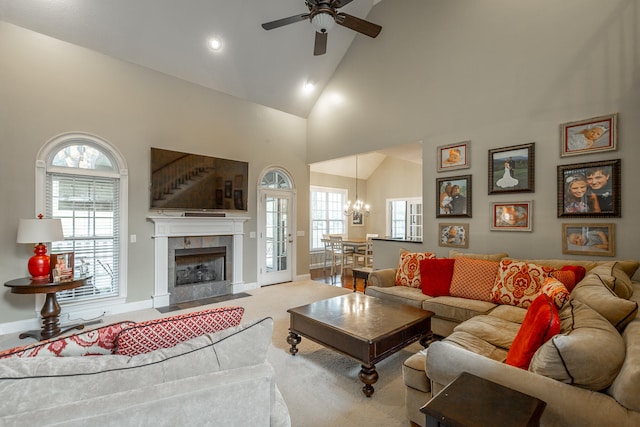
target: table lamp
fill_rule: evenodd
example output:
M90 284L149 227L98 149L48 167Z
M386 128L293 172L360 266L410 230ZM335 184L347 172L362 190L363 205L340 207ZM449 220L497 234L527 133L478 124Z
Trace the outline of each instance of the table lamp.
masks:
M39 214L37 219L20 219L18 228L17 243L26 243L35 244L34 255L28 260L28 270L33 280L41 280L49 278L50 270L50 259L48 255L46 245L42 242L48 242L59 241L64 239L62 224L60 219L43 219L43 215Z

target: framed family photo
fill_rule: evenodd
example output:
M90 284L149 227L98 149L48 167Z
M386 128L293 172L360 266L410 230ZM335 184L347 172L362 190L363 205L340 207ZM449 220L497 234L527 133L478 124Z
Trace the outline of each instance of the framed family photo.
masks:
M597 153L607 151L615 151L617 148L617 119L618 113L577 121L561 124L560 128L561 132L561 157Z
M445 178L436 178L436 217L471 217L471 212L472 179L471 175L458 176Z
M468 248L469 242L469 224L455 223L438 223L439 231L438 235L439 237L439 246L463 248Z
M611 223L601 223L597 224L593 223L578 223L566 224L562 224L562 249L563 254L591 255L602 256L615 256L615 224Z
M513 231L532 231L532 205L533 201L522 201L520 202L497 202L491 203L491 223L490 230Z
M442 172L450 170L454 170L470 168L470 145L471 141L465 141L455 144L445 145L437 147L437 153L436 157L437 163L437 171Z
M489 150L488 169L488 193L493 194L526 192L534 192L535 188L535 179L534 175L535 171L535 143L530 143L519 145Z
M74 276L74 252L63 252L61 253L54 253L50 254L50 258L51 282L58 282L71 281Z
M557 201L558 217L621 217L621 159L614 160L566 165L559 165L557 173Z

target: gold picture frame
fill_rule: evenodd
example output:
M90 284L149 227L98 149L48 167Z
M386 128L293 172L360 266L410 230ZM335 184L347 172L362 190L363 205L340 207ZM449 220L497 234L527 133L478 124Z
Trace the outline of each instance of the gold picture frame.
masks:
M562 250L563 254L587 255L615 257L615 224L611 223L562 223Z

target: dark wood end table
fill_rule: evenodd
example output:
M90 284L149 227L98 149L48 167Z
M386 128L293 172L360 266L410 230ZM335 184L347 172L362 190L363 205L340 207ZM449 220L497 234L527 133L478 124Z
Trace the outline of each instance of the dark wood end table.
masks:
M484 427L488 426L501 427L525 427L539 426L540 419L546 406L546 402L531 396L468 373L464 372L419 410L426 415L426 427Z
M356 278L360 278L364 280L364 286L363 291L366 290L368 278L370 274L373 270L373 268L367 267L354 267L353 269L352 267L353 283L353 291L356 292Z
M290 314L290 327L287 342L291 346L289 352L295 356L298 351L297 345L301 342L301 335L317 343L361 362L359 378L364 385L361 390L369 398L374 392L373 384L379 379L375 364L416 341L424 345L424 341L431 337L431 323L432 312L359 293L345 294L287 310Z
M45 301L41 310L42 320L42 330L37 330L24 332L19 335L20 339L31 337L40 341L56 337L72 329L80 329L84 328L84 324L73 325L61 330L58 320L61 309L58 303L56 295L57 292L68 290L83 286L91 276L76 276L72 280L59 282L52 282L47 279L41 280L33 280L27 277L12 280L5 283L4 286L9 287L12 293L19 294L46 294Z

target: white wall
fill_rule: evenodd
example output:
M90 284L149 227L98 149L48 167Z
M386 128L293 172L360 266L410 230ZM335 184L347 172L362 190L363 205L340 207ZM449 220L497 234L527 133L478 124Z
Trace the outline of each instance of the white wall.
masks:
M129 169L129 233L137 235L137 242L129 247L128 302L149 301L153 291L153 226L148 220L149 157L151 146L249 162L249 222L246 227L243 277L248 284L257 279L257 240L248 238L248 232L256 230L256 187L259 174L269 165L282 166L292 173L297 189L297 225L299 230L308 230L308 171L306 165L306 120L238 99L32 32L0 21L0 139L2 150L0 170L0 219L0 283L27 275L26 264L34 248L15 243L19 218L35 217L34 186L36 154L46 141L62 132L81 131L97 135L111 142L125 156ZM34 297L11 294L7 288L0 299L0 323L35 318ZM297 238L297 274L308 273L308 236Z
M581 258L562 254L561 224L576 222L616 223L616 257L637 259L640 252L640 228L637 224L640 201L635 186L640 180L640 145L637 140L640 132L640 3L636 0L546 0L526 1L480 0L397 0L378 3L367 18L384 28L377 39L358 36L308 119L308 161L315 162L418 140L423 140L423 189L425 224L423 248L445 256L449 249L437 246L437 224L441 219L435 217L435 178L472 173L473 184L472 217L459 220L470 224L469 251L480 252L508 251L513 257L542 258L558 257ZM558 218L556 207L556 171L558 165L622 158L622 217L587 220ZM487 195L488 150L535 141L535 193ZM619 149L615 152L560 158L559 124L619 112ZM533 233L490 231L490 202L534 200ZM471 140L471 169L445 173L435 172L436 146ZM386 249L376 244L376 268L391 265L397 260L397 248ZM333 102L339 94L341 103Z

